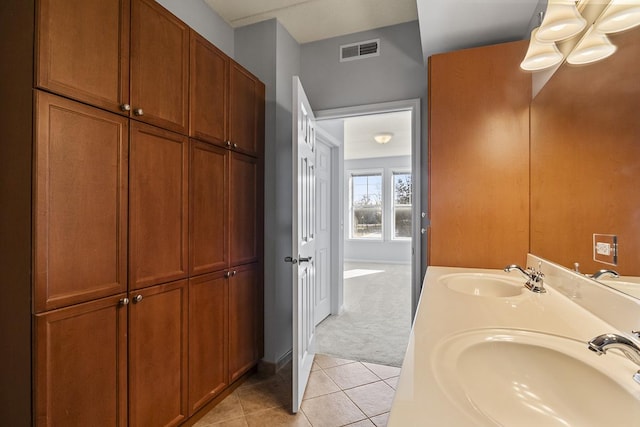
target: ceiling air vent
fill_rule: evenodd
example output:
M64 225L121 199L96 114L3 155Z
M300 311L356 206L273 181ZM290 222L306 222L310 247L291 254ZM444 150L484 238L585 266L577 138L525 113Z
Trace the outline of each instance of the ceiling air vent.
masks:
M379 39L360 42L340 46L340 62L350 61L363 58L376 56L380 55L379 45L381 40Z

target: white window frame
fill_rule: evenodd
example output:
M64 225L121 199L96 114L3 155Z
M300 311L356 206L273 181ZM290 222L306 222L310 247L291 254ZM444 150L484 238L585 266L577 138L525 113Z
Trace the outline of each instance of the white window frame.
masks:
M386 224L385 205L385 173L384 168L373 168L371 169L353 169L347 171L349 194L348 192L349 215L349 222L348 239L356 241L381 242L385 241ZM357 237L353 235L353 217L354 213L353 198L353 176L363 176L366 175L381 175L381 218L381 233L380 237Z
M414 181L412 171L408 168L394 168L390 170L390 191L389 195L391 200L390 205L391 209L389 214L391 218L389 221L391 225L389 228L390 230L390 241L411 241L413 237L395 237L395 210L396 206L395 199L395 183L394 176L398 174L406 175L410 175L412 184L411 193L411 204L401 206L408 206L412 209L414 198Z

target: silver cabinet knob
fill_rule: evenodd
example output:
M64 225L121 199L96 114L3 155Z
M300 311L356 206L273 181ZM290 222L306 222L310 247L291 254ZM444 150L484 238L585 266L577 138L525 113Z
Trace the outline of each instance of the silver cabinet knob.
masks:
M121 104L120 107L121 111L126 112L131 110L131 106L128 104Z
M233 144L229 141L226 141L225 145L228 147L231 147L232 145Z
M237 271L235 269L232 273L232 276L236 276L237 275Z
M127 299L126 297L119 300L119 304L120 306L124 306L128 305L130 301L128 297Z
M425 228L421 228L421 234L425 234L426 233L426 229Z
M237 143L233 143L232 146L233 144L233 148L237 148L238 147Z
M229 278L231 275L231 273L229 272L225 272L224 275L225 278Z
M144 114L144 113L143 109L139 108L137 108L133 110L135 116L143 116Z
M138 303L142 301L143 300L143 296L140 294L136 295L133 299L133 302L136 303Z

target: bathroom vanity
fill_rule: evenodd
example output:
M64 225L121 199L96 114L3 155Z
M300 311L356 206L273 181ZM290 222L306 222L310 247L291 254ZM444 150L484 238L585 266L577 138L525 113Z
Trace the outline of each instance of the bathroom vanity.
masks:
M636 426L640 417L640 385L633 377L640 367L612 347L601 357L587 347L589 341L603 334L615 334L640 346L640 342L631 330L640 329L638 300L613 290L566 268L529 254L526 265L540 270L544 275L544 293L536 293L525 288L526 277L517 272L506 273L502 270L446 267L428 268L389 420L388 426L582 426L601 425Z

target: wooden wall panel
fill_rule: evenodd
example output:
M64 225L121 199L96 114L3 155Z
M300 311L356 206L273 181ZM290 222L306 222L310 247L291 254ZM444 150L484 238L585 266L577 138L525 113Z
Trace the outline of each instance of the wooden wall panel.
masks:
M563 65L533 101L531 114L531 252L570 268L576 261L580 263L582 272L590 273L608 266L592 261L592 233L619 235L619 265L615 268L625 275L640 276L640 192L637 187L640 175L640 80L637 73L640 68L640 30L610 35L611 40L619 49L614 55L600 62L580 67Z
M522 41L466 50L431 56L429 67L429 194L430 232L429 265L499 268L511 263L524 264L529 246L529 104L531 97L531 76L520 70L519 65L526 51L527 42Z

